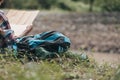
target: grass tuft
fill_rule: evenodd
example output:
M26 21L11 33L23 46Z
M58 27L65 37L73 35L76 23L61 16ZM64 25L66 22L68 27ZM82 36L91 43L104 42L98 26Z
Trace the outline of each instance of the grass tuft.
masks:
M29 60L25 54L22 58L14 57L14 55L10 52L9 51L4 54L0 54L0 80L116 80L120 79L119 74L120 76L120 66L118 67L113 67L107 63L100 65L99 64L95 62L95 60L88 57L82 54L76 54L73 52L71 52L69 51L54 58L42 59L35 60L29 61Z

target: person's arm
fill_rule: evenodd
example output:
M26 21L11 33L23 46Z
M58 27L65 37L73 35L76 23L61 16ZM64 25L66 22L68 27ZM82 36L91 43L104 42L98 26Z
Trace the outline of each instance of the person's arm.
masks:
M0 10L0 16L3 21L3 25L1 26L4 26L4 29L11 29L8 19L4 13L4 12Z
M0 34L4 36L5 33L4 32L2 28L0 28Z

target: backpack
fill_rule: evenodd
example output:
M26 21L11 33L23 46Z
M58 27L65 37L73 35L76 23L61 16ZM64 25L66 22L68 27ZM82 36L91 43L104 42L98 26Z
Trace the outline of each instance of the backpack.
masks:
M26 51L30 52L34 51L39 48L41 47L47 51L49 52L62 53L66 52L70 47L71 41L70 43L70 39L61 33L56 31L48 31L46 32L42 32L44 33L37 34L33 36L26 36L18 38L16 40L17 49L20 51L24 51L22 52Z

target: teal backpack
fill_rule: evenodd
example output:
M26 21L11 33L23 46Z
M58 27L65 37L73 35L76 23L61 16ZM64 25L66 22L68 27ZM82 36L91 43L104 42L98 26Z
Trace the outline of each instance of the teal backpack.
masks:
M17 39L16 40L17 49L18 51L22 51L25 52L25 51L34 53L34 52L38 51L38 49L45 51L48 53L48 52L53 53L58 53L58 54L66 52L70 47L71 41L70 43L70 39L61 33L56 31L47 31L49 32L45 32L38 34L37 34L33 36L29 36L21 37Z

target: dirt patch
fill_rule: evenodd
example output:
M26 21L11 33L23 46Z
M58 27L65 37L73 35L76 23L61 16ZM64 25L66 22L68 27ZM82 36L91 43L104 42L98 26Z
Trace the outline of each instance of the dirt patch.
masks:
M77 51L73 50L73 53L78 54L84 53L90 58L95 60L95 62L99 63L97 64L101 64L108 63L114 65L120 65L120 61L119 63L120 59L120 54L108 53L92 52L85 51L83 52L84 51L80 52L82 51Z
M114 15L110 14L109 15L105 14L93 14L89 13L87 14L69 13L56 13L40 12L36 19L34 23L34 28L32 32L29 34L34 34L39 33L50 30L54 30L59 31L63 33L68 36L71 40L72 43L71 48L71 49L75 49L77 50L82 48L83 49L89 51L113 53L120 53L120 34L120 25L119 27L120 19L119 14L115 14L114 12Z
M116 54L110 53L112 54L106 53L91 53L89 52L88 56L94 58L96 62L100 63L98 64L107 63L105 62L112 64L120 64L119 60L120 62L120 54Z

